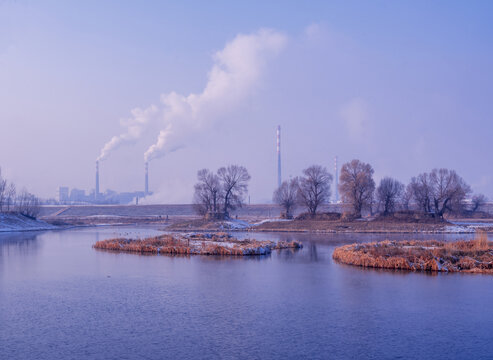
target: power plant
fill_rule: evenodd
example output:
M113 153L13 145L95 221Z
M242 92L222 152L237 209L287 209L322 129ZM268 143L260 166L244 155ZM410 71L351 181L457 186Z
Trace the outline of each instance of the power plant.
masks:
M57 192L58 202L65 204L85 204L89 203L108 204L126 204L134 202L138 204L138 200L152 194L149 190L148 162L145 163L145 178L144 191L124 192L119 192L107 189L104 193L101 193L100 186L100 162L98 159L95 165L95 186L94 190L88 193L84 190L73 188L70 192L68 187L60 186Z
M278 125L277 130L277 152L278 172L278 188L280 187L282 182L281 171L281 155L280 148L281 144L280 143L281 129L280 125Z

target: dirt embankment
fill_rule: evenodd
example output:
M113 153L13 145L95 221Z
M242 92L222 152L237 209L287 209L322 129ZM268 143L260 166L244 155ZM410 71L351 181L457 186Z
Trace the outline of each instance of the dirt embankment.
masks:
M314 232L336 233L343 232L366 233L437 233L446 232L446 226L451 224L444 222L425 223L413 222L397 222L387 221L367 220L363 219L361 220L343 221L345 220L333 221L305 220L294 220L290 222L266 222L254 228L253 231L261 231Z
M296 241L286 242L258 241L253 239L239 240L224 233L219 233L215 234L165 235L139 240L126 239L122 238L99 241L92 246L96 249L147 254L169 254L192 255L215 255L238 256L263 255L270 254L272 250L279 249L294 249L301 248L302 244Z
M261 221L249 223L234 220L228 221L214 221L199 219L175 223L168 227L167 230L180 231L213 231L236 230L263 232L311 232L334 233L344 232L367 233L439 233L448 231L447 227L454 225L442 219L435 219L431 217L413 213L399 213L392 216L379 216L374 218L356 219L342 215L338 213L321 213L313 217L303 213L293 220L273 219L265 219ZM466 228L457 230L467 232Z
M336 261L346 264L364 267L415 271L448 272L493 273L493 244L488 242L486 233L482 232L475 240L451 242L433 241L387 241L362 244L352 244L339 247L334 250L333 257Z

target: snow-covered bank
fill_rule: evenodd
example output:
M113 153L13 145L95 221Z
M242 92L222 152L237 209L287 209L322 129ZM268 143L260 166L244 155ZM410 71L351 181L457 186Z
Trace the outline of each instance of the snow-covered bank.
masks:
M58 228L55 226L47 223L43 221L37 220L24 216L20 214L6 213L0 213L0 232L6 232L29 231L50 230Z

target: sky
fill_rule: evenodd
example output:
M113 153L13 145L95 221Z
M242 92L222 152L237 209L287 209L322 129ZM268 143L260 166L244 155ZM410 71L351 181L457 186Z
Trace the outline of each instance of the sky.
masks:
M341 164L356 158L373 165L376 181L388 175L408 184L411 177L438 167L455 169L475 190L493 199L493 163L491 155L493 99L493 3L489 1L188 1L26 1L0 0L0 166L5 177L43 198L55 197L58 186L94 189L95 161L100 158L101 190L136 191L144 188L144 155L149 162L150 188L154 193L149 203L191 203L197 170L204 168L215 169L230 164L244 165L251 174L249 193L252 203L270 203L277 182L276 127L281 126L283 179L298 175L311 164L321 164L333 172L335 155Z

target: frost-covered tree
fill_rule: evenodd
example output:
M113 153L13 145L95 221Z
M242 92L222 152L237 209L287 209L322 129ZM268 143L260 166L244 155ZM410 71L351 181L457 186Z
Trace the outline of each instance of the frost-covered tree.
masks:
M245 197L248 191L248 182L251 178L246 168L238 165L231 165L229 166L220 168L217 173L222 185L223 201L223 216L228 219L230 211L242 206Z
M198 183L194 187L194 203L196 211L201 215L212 218L228 218L230 211L242 206L243 201L248 189L248 181L251 179L246 167L235 165L219 168L216 174L207 169L200 170L197 175L198 179Z
M299 178L298 196L300 203L306 207L308 212L312 215L315 215L319 206L330 198L331 192L332 175L328 172L326 168L319 165L313 165L303 170L303 176Z
M282 207L284 211L286 218L292 218L292 212L296 206L297 202L297 198L299 186L299 182L298 178L294 178L288 181L284 181L279 188L274 191L273 197L273 201Z
M429 173L423 173L412 179L410 185L414 200L420 209L428 213L432 213L437 217L442 218L445 213L460 209L466 196L471 192L469 185L453 170L443 169L434 169Z
M198 183L194 187L195 190L194 195L194 202L196 211L200 214L204 216L215 218L219 217L222 201L222 188L220 180L217 174L214 173L207 169L202 169L197 172Z
M353 213L356 217L361 217L362 210L365 208L370 208L373 200L373 195L375 188L375 183L373 179L374 170L369 164L361 162L360 160L355 159L350 162L344 164L341 169L339 185L339 189L343 199L347 203L351 205Z
M389 177L384 177L380 182L376 192L377 199L384 215L392 214L395 211L397 203L401 197L404 190L404 185L397 180Z
M487 202L487 197L483 194L475 194L472 198L472 207L471 211L474 212L479 211L483 205Z

